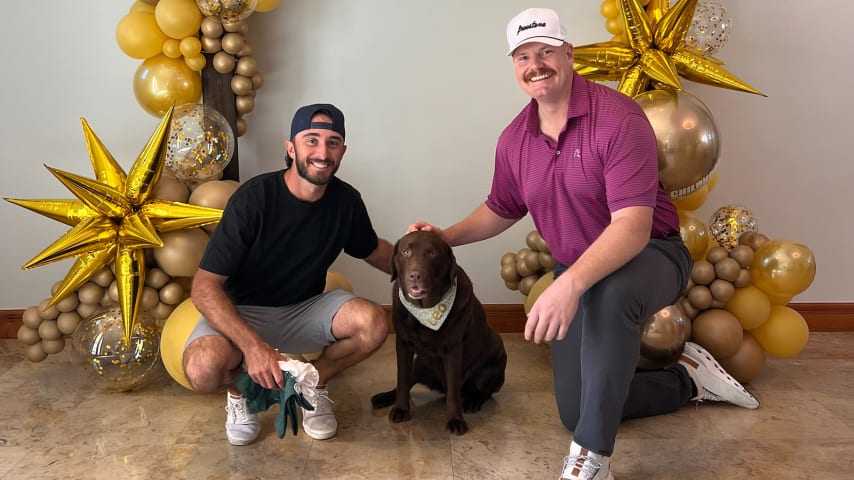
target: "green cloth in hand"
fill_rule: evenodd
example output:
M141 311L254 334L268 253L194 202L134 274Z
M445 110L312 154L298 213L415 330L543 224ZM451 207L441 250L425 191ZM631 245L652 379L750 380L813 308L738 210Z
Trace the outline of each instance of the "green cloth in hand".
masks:
M298 434L298 424L297 405L309 410L315 409L305 398L302 394L296 392L295 388L296 382L294 378L290 373L283 371L283 375L285 382L284 388L271 390L262 387L253 381L246 371L238 375L236 381L237 386L247 401L247 407L250 413L265 411L278 402L281 406L275 422L278 438L284 438L289 421L294 435Z

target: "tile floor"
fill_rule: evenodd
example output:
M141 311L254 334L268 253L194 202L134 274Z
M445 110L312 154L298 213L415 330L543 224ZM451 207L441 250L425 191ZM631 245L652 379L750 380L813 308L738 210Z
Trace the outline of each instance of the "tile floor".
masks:
M370 396L394 385L394 342L391 338L376 355L329 383L340 424L338 436L329 441L313 441L302 433L278 439L273 421L278 407L263 415L261 439L249 447L229 446L224 437L224 395L193 394L170 379L163 371L143 388L122 394L91 389L70 366L67 350L36 364L23 359L22 349L15 340L0 340L0 479L478 479L557 479L571 435L560 426L552 396L548 348L524 342L519 334L504 334L509 357L508 380L501 392L477 414L468 415L469 433L453 437L444 431L443 399L416 386L412 421L402 424L389 424L387 410L371 411ZM687 406L674 414L624 422L617 441L613 470L617 479L853 479L854 473L854 338L854 333L813 333L804 352L790 359L769 358L765 369L750 387L763 403L758 411L707 403Z

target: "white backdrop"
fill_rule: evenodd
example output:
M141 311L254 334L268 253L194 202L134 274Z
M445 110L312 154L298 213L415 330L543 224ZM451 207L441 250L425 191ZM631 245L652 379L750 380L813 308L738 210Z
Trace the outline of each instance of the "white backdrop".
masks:
M379 234L393 242L413 220L426 220L444 227L462 218L485 199L490 183L496 136L527 101L514 79L504 37L506 21L528 5L556 8L576 46L609 39L597 0L543 1L536 5L518 0L400 2L392 0L284 0L276 10L251 16L248 36L266 82L257 95L255 111L246 116L249 132L239 139L241 180L282 166L284 140L294 108L306 103L333 102L347 116L348 151L339 175L362 191ZM706 222L717 207L733 203L748 206L759 221L760 231L772 238L789 238L807 244L815 253L818 274L812 286L794 301L852 302L854 258L850 244L854 231L848 194L854 182L850 140L852 97L846 85L854 72L854 58L843 41L854 6L842 0L829 0L817 8L790 0L720 0L734 20L731 40L716 56L725 61L728 70L767 94L768 98L685 82L685 88L705 102L715 116L722 143L718 185L698 213ZM0 53L5 61L0 100L4 117L0 136L0 196L16 198L74 198L42 165L93 177L79 120L83 116L122 166L129 168L159 121L141 109L133 97L132 80L139 62L124 55L115 43L115 26L132 4L131 0L51 1L10 3L6 8L8 21L0 33ZM0 309L26 308L49 296L50 285L64 277L72 260L22 272L20 266L60 236L68 227L3 201L0 205L2 236ZM503 286L498 265L501 254L521 248L531 224L527 219L497 238L456 249L459 263L467 270L483 303L522 303L522 295ZM389 278L359 261L342 257L334 266L351 280L357 293L390 304Z

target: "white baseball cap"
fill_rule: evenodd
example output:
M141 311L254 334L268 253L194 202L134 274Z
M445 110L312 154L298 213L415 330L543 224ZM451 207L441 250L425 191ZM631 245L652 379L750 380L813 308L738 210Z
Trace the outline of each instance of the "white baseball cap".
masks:
M534 42L539 42L554 46L560 46L566 43L566 29L561 25L558 15L554 10L545 8L529 8L516 15L507 25L507 38L509 49L507 56L512 55L514 50L525 43Z

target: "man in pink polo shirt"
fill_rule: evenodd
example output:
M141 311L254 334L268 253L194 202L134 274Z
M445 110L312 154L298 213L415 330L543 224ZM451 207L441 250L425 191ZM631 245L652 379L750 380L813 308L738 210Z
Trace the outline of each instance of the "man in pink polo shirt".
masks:
M529 213L557 262L554 281L538 298L529 313L524 335L535 342L551 341L555 394L561 421L574 434L561 479L611 479L611 457L620 420L672 412L692 400L726 401L746 408L758 408L758 400L723 370L710 354L694 343L687 343L680 361L669 369L637 371L642 323L680 296L690 275L692 260L679 234L678 213L658 180L656 136L641 107L630 98L610 88L590 82L573 71L573 51L555 11L531 7L513 18L507 26L508 45L518 83L532 100L501 134L497 144L492 188L486 201L465 219L444 230L420 221L409 228L437 230L453 246L484 240L501 233Z

